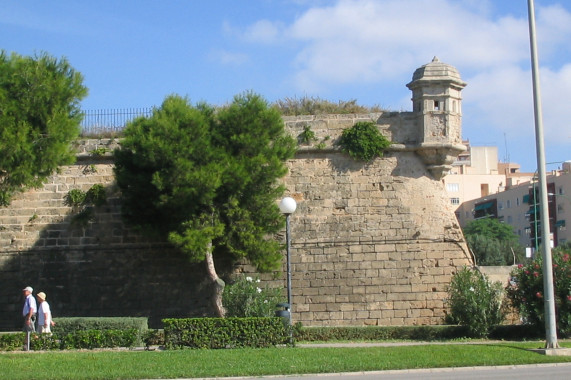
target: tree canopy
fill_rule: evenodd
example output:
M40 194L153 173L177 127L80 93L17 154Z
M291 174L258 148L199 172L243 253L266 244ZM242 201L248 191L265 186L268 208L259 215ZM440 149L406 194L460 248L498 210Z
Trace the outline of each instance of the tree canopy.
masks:
M484 218L480 219L474 220L467 224L463 230L465 235L481 235L501 241L510 241L517 240L518 236L515 234L511 225L501 222L495 218Z
M203 104L191 105L187 99L176 95L169 96L150 116L136 119L127 126L121 148L115 151L115 173L123 198L123 213L130 223L156 232L181 249L193 262L210 261L210 255L228 255L233 259L246 258L261 271L277 270L281 261L281 243L266 237L282 229L285 222L275 201L284 193L284 187L277 181L287 173L285 161L293 156L296 147L294 138L286 135L281 115L257 94L246 93L235 97L231 104L219 109ZM213 267L208 267L214 281L218 279Z
M72 163L76 157L70 143L79 135L82 116L79 102L87 93L82 76L72 68L66 59L57 59L45 54L34 57L26 57L13 53L9 55L2 50L0 57L0 205L5 206L9 204L13 194L31 187L38 187L61 165Z
M521 262L525 254L523 247L518 242L518 237L514 232L512 226L501 222L495 218L483 218L472 221L465 226L463 230L468 245L476 257L476 263L480 265L510 265L514 263L514 255L516 262Z

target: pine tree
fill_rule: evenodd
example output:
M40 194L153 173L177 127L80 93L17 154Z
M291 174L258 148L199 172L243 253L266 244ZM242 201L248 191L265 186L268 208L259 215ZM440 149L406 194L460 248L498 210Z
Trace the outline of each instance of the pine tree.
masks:
M175 95L167 97L160 108L155 109L151 116L138 118L127 126L121 148L115 151L116 178L123 195L123 212L128 222L156 232L179 248L192 262L205 262L208 274L214 288L213 302L218 315L224 315L221 299L224 283L218 276L213 259L215 255L229 255L231 259L246 258L262 272L278 269L281 258L281 244L266 237L279 231L283 226L284 220L275 201L283 194L284 188L278 181L287 173L285 161L293 156L295 149L295 140L286 134L280 114L258 95L246 93L235 97L230 105L217 110L205 104L191 105L187 99Z
M87 95L87 90L82 83L82 76L72 68L65 58L58 60L46 54L35 57L25 57L14 53L8 56L3 50L0 54L0 206L8 205L13 195L28 188L38 187L61 165L72 163L76 159L71 144L79 135L82 116L79 103L82 98Z

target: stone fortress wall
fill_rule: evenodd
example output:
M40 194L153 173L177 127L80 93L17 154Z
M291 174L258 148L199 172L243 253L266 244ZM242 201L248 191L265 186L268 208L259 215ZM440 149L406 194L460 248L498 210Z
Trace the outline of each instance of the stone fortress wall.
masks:
M413 92L413 111L352 115L324 115L284 117L285 126L295 138L308 126L317 135L314 142L301 146L295 157L288 162L289 173L284 180L289 195L298 201L298 209L291 216L292 320L309 326L440 324L445 314L446 286L457 269L472 262L459 227L440 180L458 153L464 149L461 143L461 90L465 85L454 68L435 59L417 70L408 86ZM204 268L201 264L190 264L166 244L151 241L121 223L119 193L113 183L111 154L95 155L102 148L113 149L117 142L112 140L87 140L77 142L78 163L64 167L41 188L18 195L10 207L0 210L0 330L20 328L21 289L28 285L46 293L55 316L150 316L152 327L160 327L160 318L209 315ZM393 143L385 156L366 163L357 161L340 152L334 145L341 132L358 121L373 121ZM73 188L88 189L94 184L105 184L109 203L95 210L95 220L84 228L73 223L75 210L65 204L65 195ZM284 274L276 280L270 275L261 275L265 283L286 288Z

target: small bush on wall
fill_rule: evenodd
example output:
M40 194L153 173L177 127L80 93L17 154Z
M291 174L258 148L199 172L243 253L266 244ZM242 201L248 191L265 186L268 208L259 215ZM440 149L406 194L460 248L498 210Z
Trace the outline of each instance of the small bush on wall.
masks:
M369 161L377 157L382 157L384 152L391 144L389 140L380 133L376 125L372 122L358 122L350 128L343 131L338 143L343 152L347 153L352 157L359 160Z

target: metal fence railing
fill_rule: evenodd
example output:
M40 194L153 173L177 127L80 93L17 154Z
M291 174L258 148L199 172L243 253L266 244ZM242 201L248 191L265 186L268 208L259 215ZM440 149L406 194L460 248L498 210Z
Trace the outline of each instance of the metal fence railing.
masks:
M153 108L131 108L127 109L117 109L95 110L90 110L84 111L84 118L81 124L82 134L88 135L120 132L126 125L130 121L139 116L150 116L152 112Z

